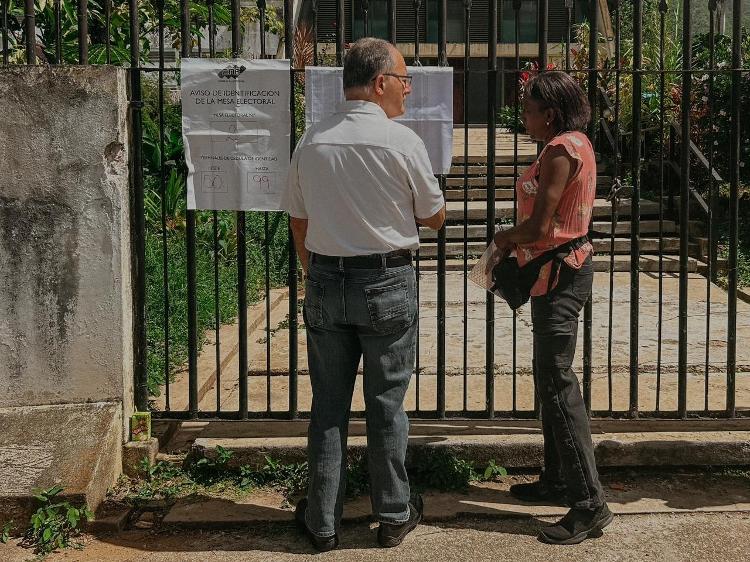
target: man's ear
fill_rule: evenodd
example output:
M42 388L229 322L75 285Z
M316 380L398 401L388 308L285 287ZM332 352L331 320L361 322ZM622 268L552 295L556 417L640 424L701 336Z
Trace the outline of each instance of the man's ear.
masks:
M373 82L373 86L374 92L380 95L384 95L384 89L385 75L378 75Z

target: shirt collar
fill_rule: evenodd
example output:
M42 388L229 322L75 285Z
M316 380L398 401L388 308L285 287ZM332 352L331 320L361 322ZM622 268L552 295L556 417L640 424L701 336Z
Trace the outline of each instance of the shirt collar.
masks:
M387 118L387 116L382 108L377 104L373 102L362 100L348 100L340 104L337 109L337 113L356 113L376 115Z

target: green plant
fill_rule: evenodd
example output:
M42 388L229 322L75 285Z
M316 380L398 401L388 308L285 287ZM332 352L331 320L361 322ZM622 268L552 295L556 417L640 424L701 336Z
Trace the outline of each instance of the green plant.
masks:
M66 548L70 546L79 547L79 543L73 543L72 539L80 534L82 521L92 519L93 515L86 505L77 507L66 501L58 501L58 496L65 489L59 485L45 490L34 490L34 498L41 504L35 513L31 516L30 525L24 536L23 545L27 547L33 547L37 554L46 555L58 549Z
M477 480L477 476L474 467L473 462L458 458L452 453L445 451L436 451L429 455L418 455L409 469L410 476L416 489L435 489L443 491L467 489L471 481Z
M522 121L520 117L520 107L518 112L518 116L516 116L516 110L515 106L512 105L506 106L500 109L497 115L497 127L505 128L512 132L526 132Z
M214 483L226 477L229 471L228 465L234 454L234 452L217 444L215 457L202 457L190 465L190 473L192 477L196 482L207 484Z
M490 459L488 465L485 469L482 475L482 480L491 480L497 477L503 477L508 475L507 471L504 467L497 465L494 459Z
M5 522L0 533L0 543L4 544L8 543L10 539L10 535L13 524L13 520Z

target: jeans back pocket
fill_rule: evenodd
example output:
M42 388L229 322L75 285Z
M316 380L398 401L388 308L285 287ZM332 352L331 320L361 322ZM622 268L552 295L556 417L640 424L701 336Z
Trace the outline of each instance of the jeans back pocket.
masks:
M408 285L404 279L397 282L383 287L369 287L364 289L368 309L372 326L375 331L382 334L391 334L404 329L410 325L413 320L413 315L410 311Z
M314 328L321 328L324 323L323 301L325 292L322 284L307 277L305 284L305 292L303 314L305 325Z

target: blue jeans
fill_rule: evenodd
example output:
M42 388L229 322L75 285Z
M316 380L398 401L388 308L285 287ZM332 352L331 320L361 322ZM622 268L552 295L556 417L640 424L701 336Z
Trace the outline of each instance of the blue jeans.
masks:
M306 522L310 531L317 536L326 537L335 534L341 519L345 494L348 428L352 397L359 361L363 358L368 460L372 508L380 523L403 523L408 519L410 490L405 465L409 423L402 404L414 368L417 325L416 279L412 265L392 268L360 269L317 263L313 253L305 288L304 318L307 334L308 358L313 398L308 437L308 460L310 476Z

